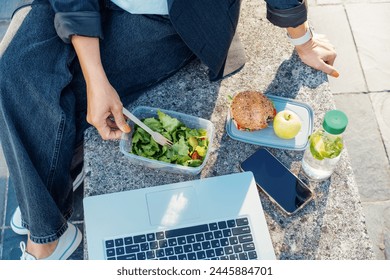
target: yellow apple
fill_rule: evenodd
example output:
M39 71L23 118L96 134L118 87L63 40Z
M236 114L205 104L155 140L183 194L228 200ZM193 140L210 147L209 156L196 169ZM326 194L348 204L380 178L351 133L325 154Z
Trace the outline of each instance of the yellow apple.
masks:
M279 138L286 139L291 139L295 137L299 132L301 128L302 124L300 119L298 115L295 113L289 110L285 110L278 112L273 121L273 128L275 133Z

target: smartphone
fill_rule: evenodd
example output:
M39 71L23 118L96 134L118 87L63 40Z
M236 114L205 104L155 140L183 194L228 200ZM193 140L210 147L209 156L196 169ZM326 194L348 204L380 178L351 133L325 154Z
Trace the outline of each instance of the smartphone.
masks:
M240 164L241 171L251 171L254 175L255 180L258 187L275 203L288 215L291 215L304 207L313 197L313 193L305 183L296 176L275 157L268 150L261 148Z

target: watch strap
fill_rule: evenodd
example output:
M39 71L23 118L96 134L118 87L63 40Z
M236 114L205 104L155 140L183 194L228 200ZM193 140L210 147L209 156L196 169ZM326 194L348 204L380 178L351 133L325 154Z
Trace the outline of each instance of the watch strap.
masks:
M298 38L291 38L288 33L287 35L292 45L296 46L301 45L307 42L313 37L313 33L310 27L309 27L304 35Z

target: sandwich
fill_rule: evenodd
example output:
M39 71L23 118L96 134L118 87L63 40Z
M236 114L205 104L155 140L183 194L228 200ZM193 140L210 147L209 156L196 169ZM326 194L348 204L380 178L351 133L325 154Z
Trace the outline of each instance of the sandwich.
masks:
M272 101L266 97L263 93L256 91L246 91L235 94L231 103L230 110L232 119L237 129L247 131L251 131L260 130L268 127L268 123L273 120L276 114L276 110L274 106Z

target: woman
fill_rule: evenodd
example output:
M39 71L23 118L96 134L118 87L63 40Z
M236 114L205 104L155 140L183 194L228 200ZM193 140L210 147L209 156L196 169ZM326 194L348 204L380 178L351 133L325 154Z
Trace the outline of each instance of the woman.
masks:
M72 215L72 198L73 188L70 173L73 151L82 141L83 131L92 124L104 140L120 138L121 133L130 131L122 113L123 104L130 102L138 93L172 75L197 56L209 68L211 80L217 80L240 69L243 63L240 59L234 68L228 69L226 62L238 21L241 0L157 0L151 1L125 0L32 0L29 4L18 10L14 15L8 31L0 45L0 128L2 132L0 138L18 201L19 207L12 219L13 228L23 229L19 233L28 234L27 244L22 243L22 259L67 259L78 246L81 240L81 232L67 220ZM307 23L307 11L306 4L297 0L281 1L267 0L267 18L274 24L287 29L290 38L303 62L332 76L339 76L332 66L336 55L333 48L324 38L314 38Z

